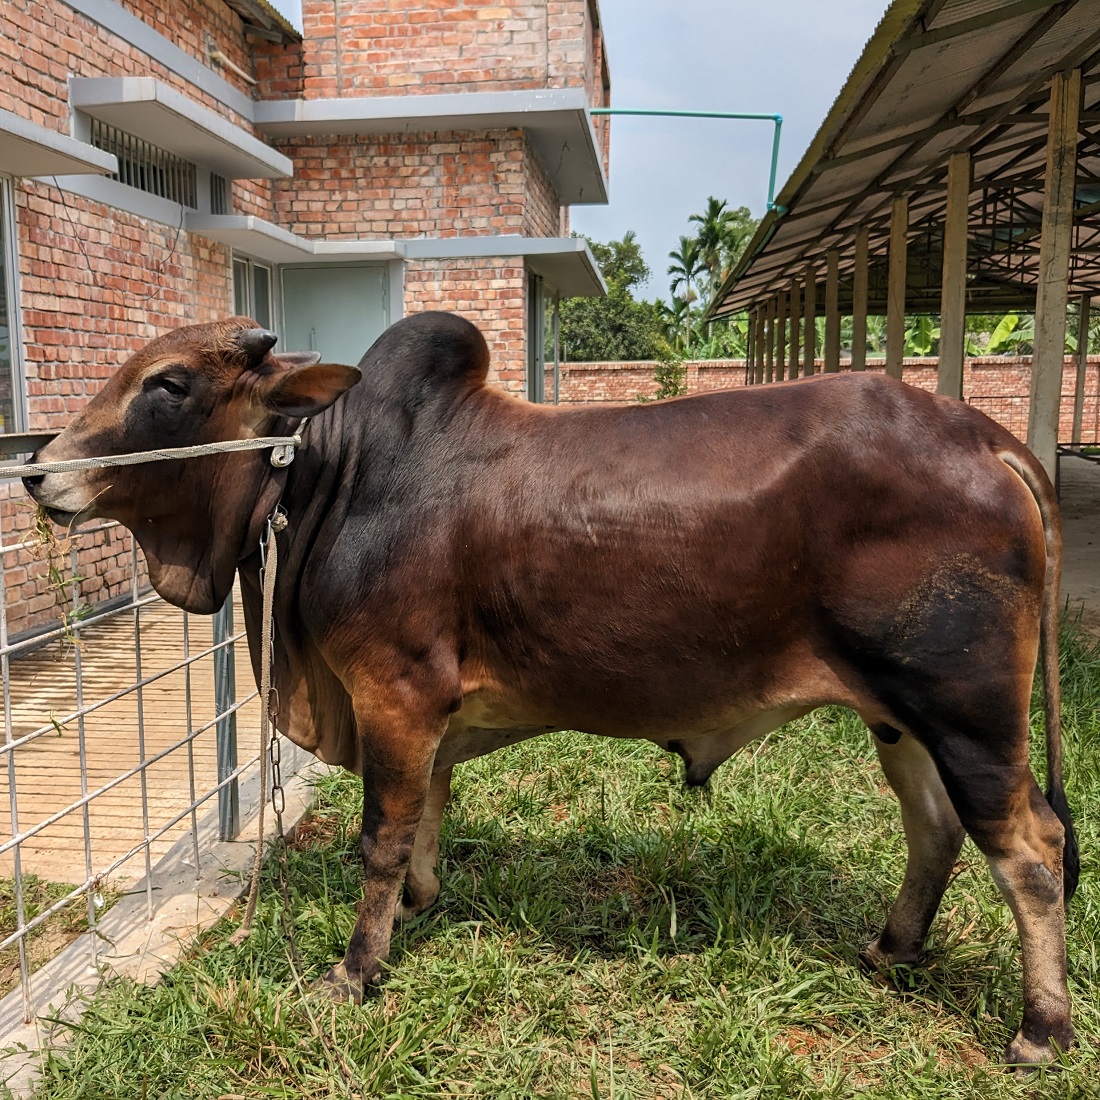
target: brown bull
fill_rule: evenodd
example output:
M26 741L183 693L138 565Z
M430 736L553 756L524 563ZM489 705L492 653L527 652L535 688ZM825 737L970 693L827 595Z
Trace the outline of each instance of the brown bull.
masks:
M1017 921L1023 952L1024 1017L1008 1061L1042 1062L1072 1043L1062 904L1077 884L1076 848L1062 788L1056 627L1061 535L1051 483L1020 442L979 412L882 377L852 374L630 407L558 410L521 402L487 386L488 349L475 327L449 314L423 314L392 326L354 369L270 352L276 338L244 318L176 330L140 349L38 460L54 460L287 432L311 416L297 460L282 471L256 453L27 479L30 491L62 524L109 516L129 526L144 549L157 592L190 611L215 612L240 572L254 660L258 643L260 531L279 500L287 513L275 607L280 727L296 743L363 776L364 898L345 959L323 979L333 995L357 997L380 976L394 918L415 915L436 901L439 828L454 764L555 728L650 740L679 754L696 785L745 743L827 702L853 708L872 730L884 771L900 800L910 856L900 894L866 957L879 967L916 961L966 833L980 848ZM1045 800L1028 766L1028 698L1042 638L1049 789Z

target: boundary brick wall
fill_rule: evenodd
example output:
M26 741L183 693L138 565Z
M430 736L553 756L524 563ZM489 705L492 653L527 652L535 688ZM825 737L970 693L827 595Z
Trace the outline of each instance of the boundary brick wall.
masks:
M1031 356L994 356L967 358L964 367L964 399L1009 429L1021 440L1026 440L1031 374ZM652 374L657 364L650 362L602 363L562 363L559 388L560 404L617 403L636 401L639 395L651 398L658 388ZM745 385L745 360L713 360L684 363L687 370L686 382L689 394ZM1100 442L1100 355L1090 355L1087 365L1081 434L1085 442ZM1070 441L1077 369L1076 358L1068 356L1064 360L1059 439ZM903 378L907 383L933 392L936 388L938 360L934 358L909 358L904 361ZM868 370L882 371L885 367L882 359L869 359ZM816 362L817 373L822 372L825 363L820 358ZM842 361L842 371L849 367Z

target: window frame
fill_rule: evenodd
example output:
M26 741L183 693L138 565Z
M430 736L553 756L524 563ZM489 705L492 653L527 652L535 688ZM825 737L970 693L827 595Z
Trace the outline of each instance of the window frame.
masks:
M16 213L14 181L12 177L0 174L0 234L3 238L0 250L0 262L3 266L3 290L9 323L13 423L2 435L28 432L29 417L21 308L21 292L18 241L18 223Z

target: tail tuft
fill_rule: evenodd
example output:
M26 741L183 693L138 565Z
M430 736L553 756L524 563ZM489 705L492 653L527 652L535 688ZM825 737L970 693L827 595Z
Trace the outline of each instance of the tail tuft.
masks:
M1064 790L1060 784L1049 787L1046 793L1047 800L1052 809L1063 825L1065 832L1065 840L1063 852L1063 876L1064 900L1067 907L1075 894L1078 884L1080 872L1080 860L1078 844Z

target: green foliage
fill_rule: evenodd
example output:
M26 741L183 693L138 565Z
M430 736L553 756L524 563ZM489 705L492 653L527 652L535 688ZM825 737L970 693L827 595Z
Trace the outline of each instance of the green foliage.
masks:
M663 328L657 304L635 299L634 291L650 274L633 231L628 231L621 240L606 244L587 240L607 285L608 293L605 298L576 298L564 300L560 307L560 340L563 361L636 361L656 358L664 344Z
M680 761L650 743L549 734L458 766L442 831L442 895L433 910L397 929L382 988L361 1006L329 1004L307 988L342 951L354 921L359 888L358 820L362 784L347 773L322 778L313 817L290 852L290 894L305 970L300 983L291 972L279 918L281 899L269 865L252 937L239 947L229 942L235 921L221 922L153 988L118 978L95 998L79 1024L56 1023L72 1040L48 1051L37 1096L42 1100L154 1097L165 1100L491 1097L495 1100L584 1097L776 1100L1020 1100L1095 1097L1100 1011L1100 919L1094 862L1089 860L1067 919L1071 990L1080 1045L1060 1059L1060 1070L1015 1076L995 1064L1019 1020L1019 947L1012 919L974 845L964 846L920 966L895 968L889 979L862 970L857 949L878 931L905 873L905 848L897 804L886 788L867 731L852 713L830 707L808 716L741 750L714 775L709 793L684 789ZM1085 853L1100 845L1100 648L1072 625L1062 644L1063 713L1069 793ZM1035 706L1034 768L1042 767L1041 708Z
M636 395L639 403L686 395L688 391L686 383L687 370L682 359L672 351L666 349L664 355L660 357L654 370L654 379L659 388L651 397L640 394Z

